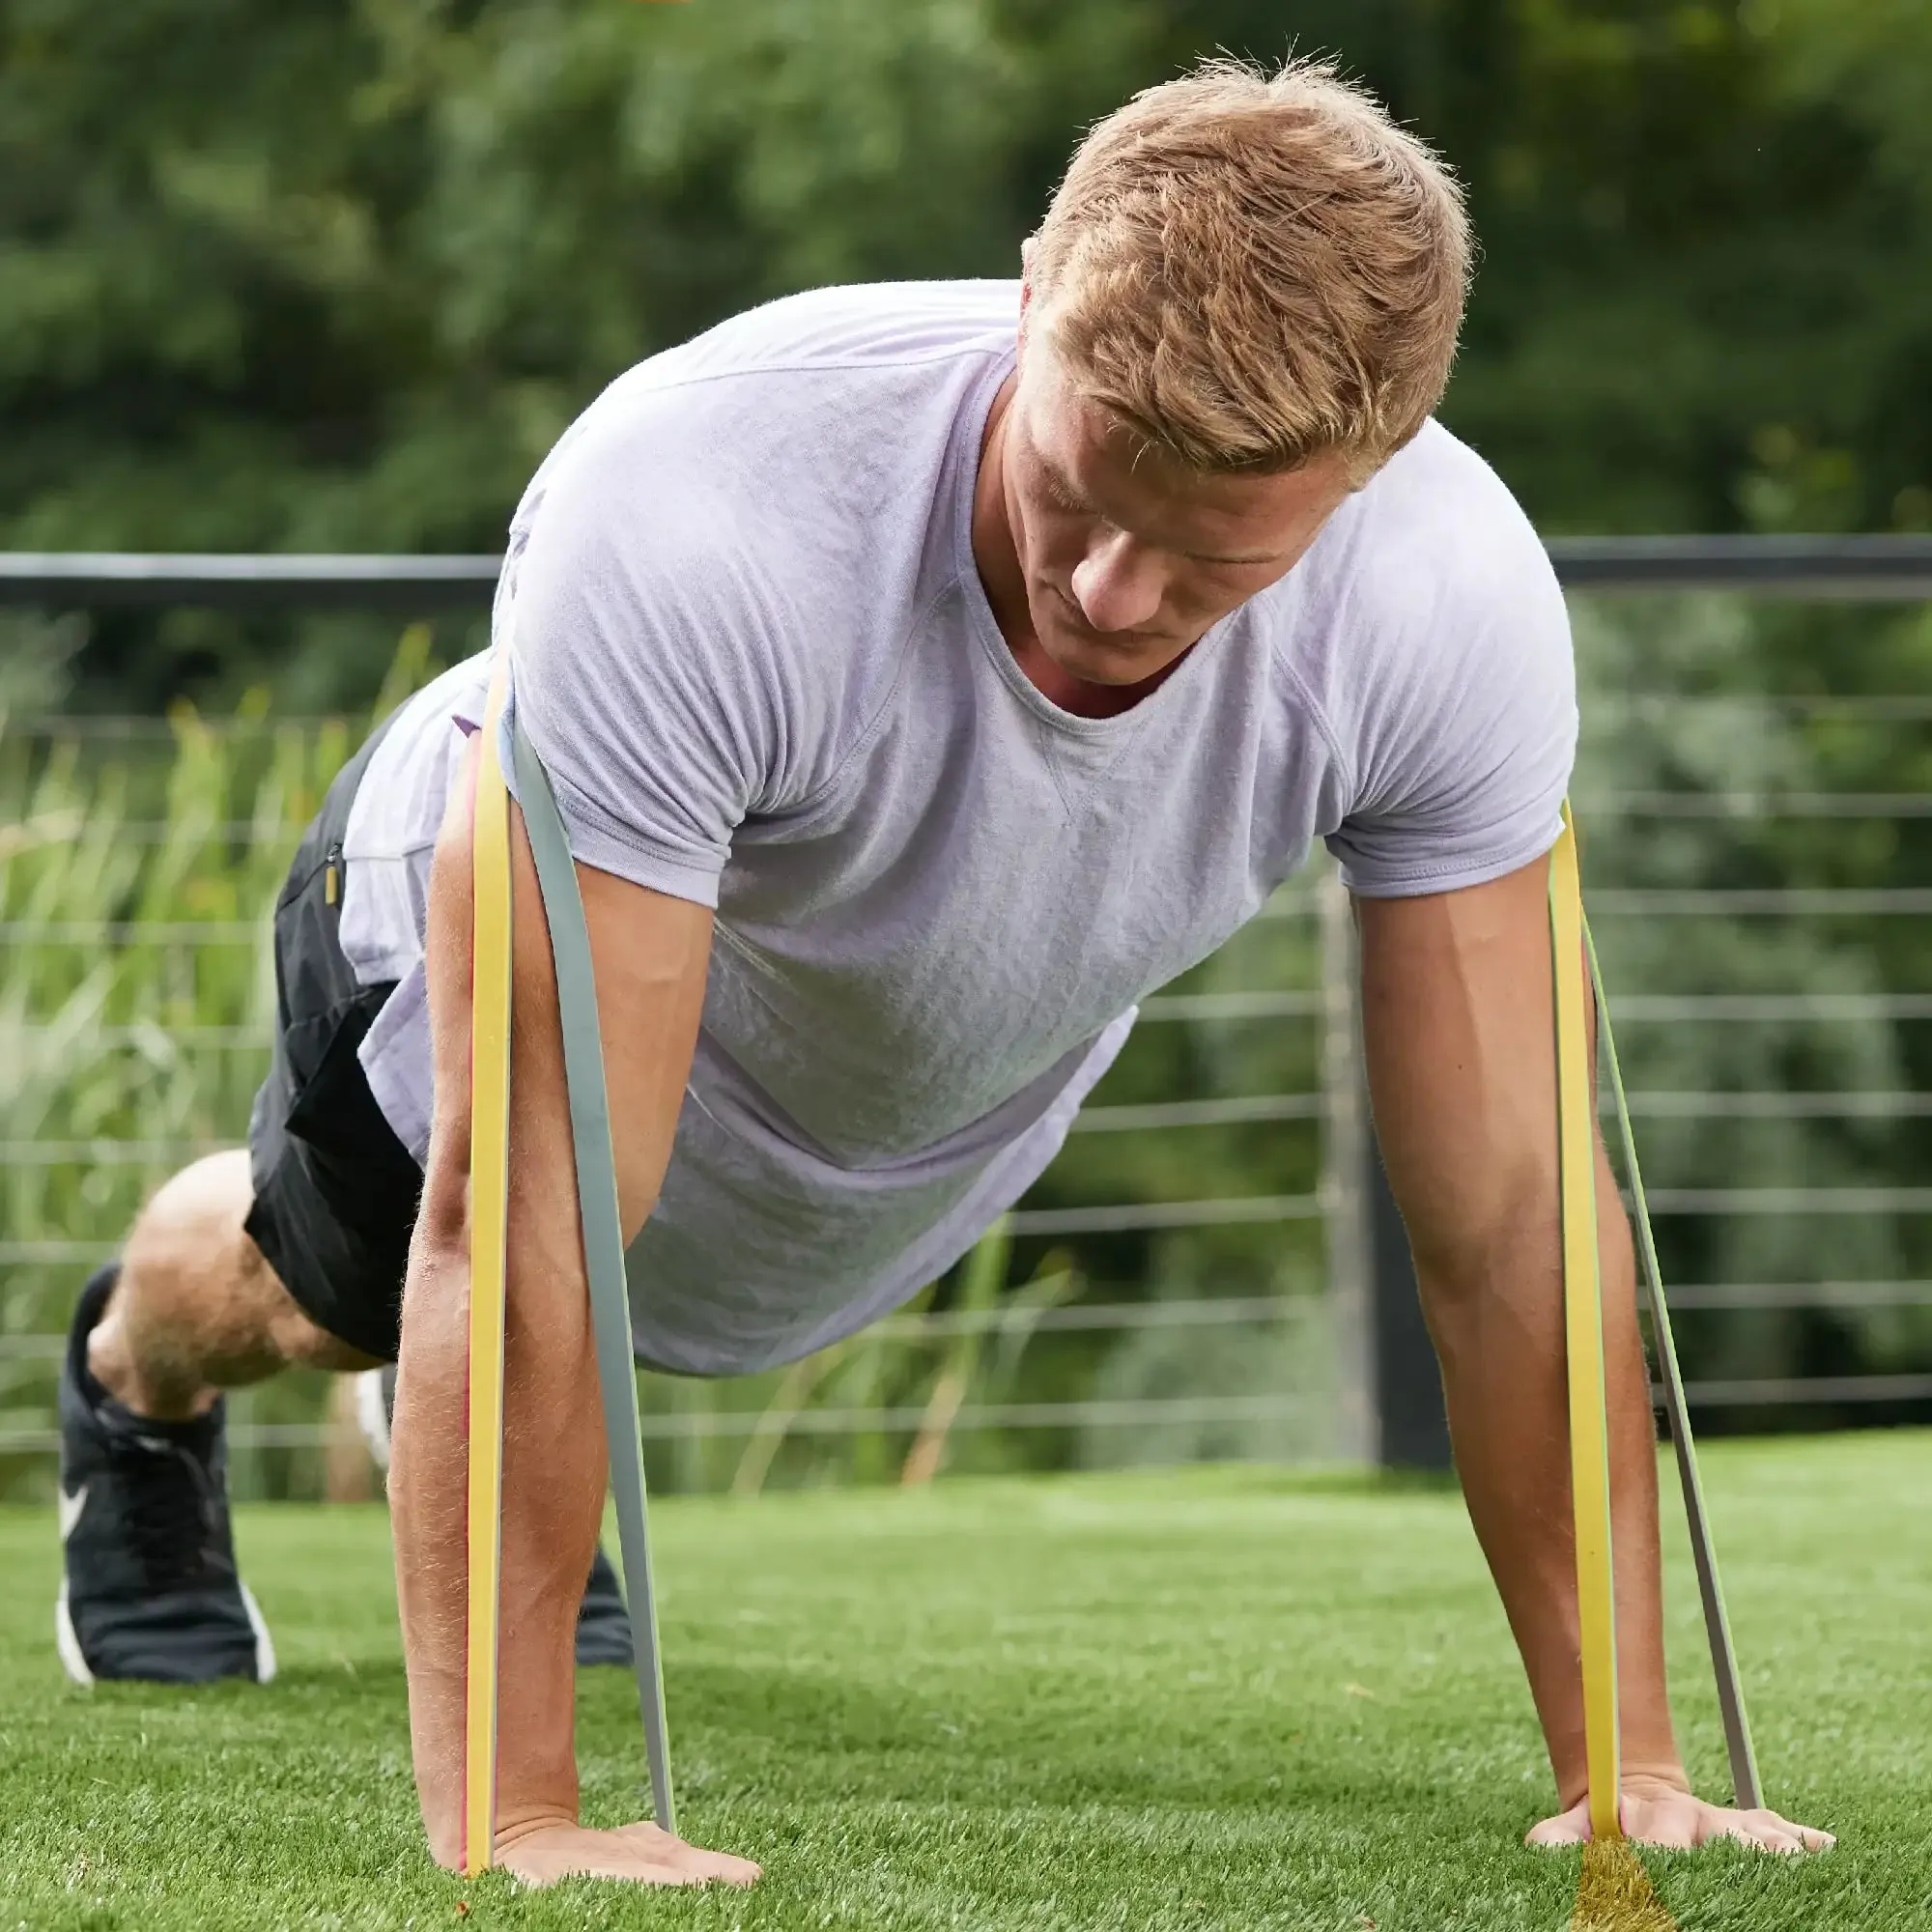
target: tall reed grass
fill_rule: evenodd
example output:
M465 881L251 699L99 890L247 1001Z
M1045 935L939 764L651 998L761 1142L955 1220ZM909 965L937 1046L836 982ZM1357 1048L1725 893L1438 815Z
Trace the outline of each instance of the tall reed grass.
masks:
M191 1157L242 1142L274 1011L268 921L297 840L370 719L276 720L259 696L219 721L178 705L159 732L108 738L58 720L10 728L0 714L0 1495L45 1494L60 1336L86 1270L116 1248L147 1194ZM1097 1393L1128 1406L1173 1393L1326 1379L1319 1317L1320 1230L1204 1230L1054 1245L992 1234L949 1280L929 1286L903 1315L789 1370L725 1383L641 1378L652 1479L674 1488L755 1490L769 1483L924 1480L941 1470L1142 1459L1158 1439L1166 1455L1281 1448L1280 1435L1084 1428L1075 1420L1021 1429L983 1427L987 1406L1024 1403L1059 1410ZM1071 1148L1039 1198L1132 1200L1314 1185L1313 1130L1292 1124L1164 1136L1100 1134ZM1173 1025L1132 1044L1110 1091L1130 1101L1312 1082L1313 1043L1276 1030L1259 1044ZM235 1487L244 1496L318 1493L327 1378L295 1374L230 1398ZM1100 1326L1041 1333L1059 1307L1084 1295L1096 1270L1107 1300L1282 1290L1281 1319L1198 1334L1176 1324L1122 1337ZM1190 978L1199 989L1294 981L1311 968L1305 933L1257 929ZM379 717L433 671L427 632L408 633L372 715Z

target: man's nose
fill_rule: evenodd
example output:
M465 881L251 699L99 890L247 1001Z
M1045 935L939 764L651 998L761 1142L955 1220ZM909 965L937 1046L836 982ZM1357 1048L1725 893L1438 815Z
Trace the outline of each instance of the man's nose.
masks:
M1070 592L1090 627L1100 632L1129 631L1150 624L1160 611L1165 582L1157 554L1136 545L1124 531L1116 531L1097 536L1070 576Z

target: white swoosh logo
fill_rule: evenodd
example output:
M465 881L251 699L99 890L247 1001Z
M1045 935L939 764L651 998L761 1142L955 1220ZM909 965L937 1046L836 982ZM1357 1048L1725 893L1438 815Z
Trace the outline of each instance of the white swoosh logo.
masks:
M85 1508L89 1488L88 1484L83 1484L71 1494L62 1490L57 1497L60 1540L64 1543L70 1538Z

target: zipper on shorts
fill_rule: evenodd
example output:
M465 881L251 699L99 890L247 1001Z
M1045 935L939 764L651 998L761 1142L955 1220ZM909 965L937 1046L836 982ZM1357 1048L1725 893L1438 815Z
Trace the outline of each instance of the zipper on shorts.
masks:
M335 841L327 849L325 865L325 903L330 907L338 905L341 895L343 849L340 841Z

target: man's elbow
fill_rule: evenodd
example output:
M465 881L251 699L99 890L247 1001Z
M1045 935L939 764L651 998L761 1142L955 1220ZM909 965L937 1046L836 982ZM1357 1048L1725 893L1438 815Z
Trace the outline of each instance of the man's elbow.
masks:
M1551 1284L1560 1283L1560 1245L1554 1190L1547 1176L1531 1173L1487 1192L1485 1198L1463 1197L1452 1213L1408 1216L1407 1226L1424 1314L1439 1349L1500 1317L1509 1320L1525 1298L1541 1303Z
M442 1151L433 1146L425 1176L425 1183L411 1242L402 1297L401 1322L406 1350L411 1341L440 1332L463 1332L467 1317L470 1234L467 1164L442 1158Z

